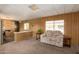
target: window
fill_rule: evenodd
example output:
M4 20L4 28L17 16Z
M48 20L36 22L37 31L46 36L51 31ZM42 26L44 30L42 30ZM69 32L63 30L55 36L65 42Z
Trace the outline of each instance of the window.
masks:
M54 26L53 22L54 24L54 21L46 21L46 30L54 30L53 26Z
M64 20L58 20L54 21L46 21L46 31L49 30L58 30L62 32L64 35Z
M29 23L24 23L24 30L29 30Z

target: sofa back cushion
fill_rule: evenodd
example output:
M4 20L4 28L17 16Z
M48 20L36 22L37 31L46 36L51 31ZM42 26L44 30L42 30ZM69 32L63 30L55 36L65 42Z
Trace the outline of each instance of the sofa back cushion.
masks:
M51 37L52 35L52 31L50 30L49 30L44 33L48 36L46 37Z
M54 31L51 33L55 36L64 35L60 32L62 31Z
M47 37L51 37L55 36L64 35L60 32L62 31L55 31L49 30L45 32L45 34Z

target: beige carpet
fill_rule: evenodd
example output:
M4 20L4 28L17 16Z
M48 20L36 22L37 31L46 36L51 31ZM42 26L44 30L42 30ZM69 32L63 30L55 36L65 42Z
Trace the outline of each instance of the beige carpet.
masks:
M25 40L17 42L11 42L4 44L0 46L0 53L2 54L6 53L7 54L11 53L9 54L17 54L15 53L20 54L71 54L75 53L74 49L73 49L66 47L61 48L51 45L43 43L42 44L39 40L31 39L27 39L29 40Z

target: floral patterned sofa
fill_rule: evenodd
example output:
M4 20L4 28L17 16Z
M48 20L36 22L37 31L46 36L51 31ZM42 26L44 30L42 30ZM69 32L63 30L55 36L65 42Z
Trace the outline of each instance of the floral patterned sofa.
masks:
M49 30L47 31L43 34L41 36L40 42L46 43L60 47L63 47L63 34L59 31L53 31Z

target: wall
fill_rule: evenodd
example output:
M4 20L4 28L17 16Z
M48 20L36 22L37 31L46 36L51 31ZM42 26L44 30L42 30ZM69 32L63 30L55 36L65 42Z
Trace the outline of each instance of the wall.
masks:
M6 30L13 30L14 32L15 28L15 22L10 20L3 20L3 29Z
M39 19L37 19L26 21L20 23L21 27L20 25L20 30L23 30L23 23L25 22L29 22L30 24L30 30L32 30L35 37L35 34L38 28L41 27L45 32L45 21L48 20L62 20L62 18L65 22L64 25L65 27L64 28L65 30L64 31L65 35L71 38L71 45L74 46L79 46L79 12L74 12L76 13L70 13L58 15L53 16L43 17Z
M19 30L20 26L19 28L19 21L14 21L15 23L16 28L15 31L18 32L19 32L20 28Z

